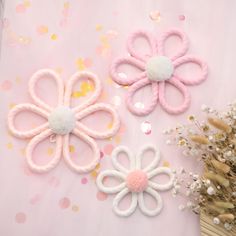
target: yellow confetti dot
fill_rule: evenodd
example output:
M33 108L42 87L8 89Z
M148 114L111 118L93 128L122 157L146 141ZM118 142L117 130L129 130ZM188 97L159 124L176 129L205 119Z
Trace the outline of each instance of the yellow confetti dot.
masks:
M23 2L23 3L25 7L30 7L31 5L30 1L26 0Z
M17 76L15 80L18 85L21 81L21 78Z
M98 163L95 168L95 170L98 170L100 168L100 164Z
M78 58L76 61L76 65L79 71L80 70L84 70L85 68L84 60L82 58Z
M25 156L26 152L26 150L27 149L24 148L20 149L21 155L24 156Z
M102 25L98 24L96 26L96 31L101 31L103 29Z
M7 147L8 149L12 149L13 147L13 145L10 141L8 144L7 142Z
M58 74L62 74L63 70L61 67L57 67L56 69L55 67L55 70Z
M90 176L95 179L96 179L96 178L98 174L96 170L93 170L90 174Z
M56 34L52 34L51 37L52 40L57 40L57 38L58 38Z
M110 122L107 127L109 129L111 129L113 126L113 122Z
M70 3L69 2L65 2L64 4L64 8L68 9L70 5Z
M170 165L171 164L167 161L163 161L163 166L165 167L169 167Z
M121 141L121 137L120 136L116 136L115 139L115 141L118 145Z
M50 157L53 153L53 148L49 147L47 151L47 153Z
M17 105L14 103L10 103L9 105L9 109L11 109L15 106Z
M79 211L79 206L75 205L72 205L72 211L77 212Z
M76 152L75 151L75 147L72 145L69 146L69 151L72 153Z

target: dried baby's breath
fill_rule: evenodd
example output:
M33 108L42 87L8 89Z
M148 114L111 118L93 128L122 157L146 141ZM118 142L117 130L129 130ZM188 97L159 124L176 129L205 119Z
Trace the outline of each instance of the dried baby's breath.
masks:
M194 115L190 115L187 120L192 121L187 125L180 125L172 129L176 132L168 133L173 137L169 137L172 143L176 143L178 147L182 148L183 155L187 157L192 157L204 163L204 173L200 176L191 172L188 172L182 168L176 172L176 177L172 193L174 197L178 194L186 196L188 200L187 204L178 206L180 210L190 209L197 214L202 211L211 216L214 224L222 224L225 228L229 230L236 225L236 102L229 105L229 110L225 112L220 112L205 105L202 109L207 115L205 121L199 121Z

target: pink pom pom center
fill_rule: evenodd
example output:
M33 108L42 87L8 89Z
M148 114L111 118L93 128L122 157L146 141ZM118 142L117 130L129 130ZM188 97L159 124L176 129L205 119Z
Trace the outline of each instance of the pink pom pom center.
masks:
M136 170L129 173L126 179L126 184L128 188L131 192L141 192L145 190L148 184L148 180L147 175L144 171L140 170Z

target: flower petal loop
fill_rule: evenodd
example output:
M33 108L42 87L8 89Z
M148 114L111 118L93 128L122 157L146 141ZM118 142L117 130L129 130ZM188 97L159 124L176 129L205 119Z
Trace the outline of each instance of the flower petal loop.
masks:
M113 209L115 213L119 216L127 217L131 215L135 210L137 206L138 200L137 194L135 193L131 193L131 203L128 209L124 210L122 210L119 208L119 204L124 197L131 192L129 190L128 188L124 188L122 191L117 194L113 201Z
M47 69L43 69L38 71L30 78L29 85L29 92L35 104L44 109L47 111L51 111L53 109L50 105L46 104L43 100L39 98L36 92L36 90L37 82L46 78L50 78L54 80L55 80L57 86L58 92L58 99L57 106L61 106L63 104L64 86L63 82L56 72L55 74L55 72L53 70Z
M37 114L47 119L49 115L49 113L36 106L32 104L24 103L26 104L19 104L13 107L10 111L8 115L8 126L11 133L15 136L19 138L31 138L36 135L37 135L48 128L49 126L48 122L30 130L25 131L21 131L16 128L18 127L15 127L15 122L16 116L20 113L27 111Z
M46 129L46 130L37 135L33 138L30 141L27 146L26 151L26 160L29 167L32 171L39 173L44 173L49 171L55 168L58 164L61 158L62 142L62 137L57 135L56 138L56 146L54 155L51 161L48 163L44 165L40 165L36 164L33 160L33 152L37 145L48 137L53 134L51 130L50 129Z
M131 34L127 41L127 48L130 54L137 59L138 59L145 62L148 57L151 57L157 53L157 49L156 40L155 38L150 32L141 30L139 31L137 31ZM135 44L135 40L139 39L137 38L144 38L147 42L150 47L150 52L147 52L146 55L143 55L136 51L134 44Z
M118 114L114 108L108 104L102 103L97 103L86 108L76 114L76 119L78 120L76 124L76 127L91 137L95 138L102 139L108 138L114 135L118 130L120 126L120 122ZM80 120L91 114L98 111L105 111L105 112L110 114L112 118L112 123L111 121L112 126L108 129L105 131L99 131L93 130L85 126Z

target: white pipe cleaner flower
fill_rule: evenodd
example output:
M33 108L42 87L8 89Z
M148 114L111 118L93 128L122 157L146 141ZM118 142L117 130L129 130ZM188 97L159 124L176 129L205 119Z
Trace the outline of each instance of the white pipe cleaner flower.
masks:
M101 191L109 194L113 194L117 193L113 201L113 209L116 214L120 216L130 216L135 210L138 205L143 214L150 216L154 216L160 213L163 207L162 199L158 192L159 191L163 191L171 189L173 185L174 176L172 172L169 168L165 167L157 167L160 160L160 154L159 150L152 145L144 145L135 157L128 148L124 146L120 146L114 149L112 156L112 164L116 170L106 170L100 173L97 178L97 186ZM149 151L150 150L154 153L154 157L152 161L149 165L142 169L142 161L145 152ZM120 210L119 205L120 201L129 193L131 193L131 203L127 210ZM147 208L144 199L144 193L151 195L155 200L157 204L155 208L151 209ZM117 178L122 181L119 185L115 186L105 186L104 182L104 178L108 177L112 177ZM130 164L129 170L118 162L118 156L122 153L126 154L129 160ZM169 176L169 180L167 183L163 184L156 183L152 178L159 174L164 174Z

